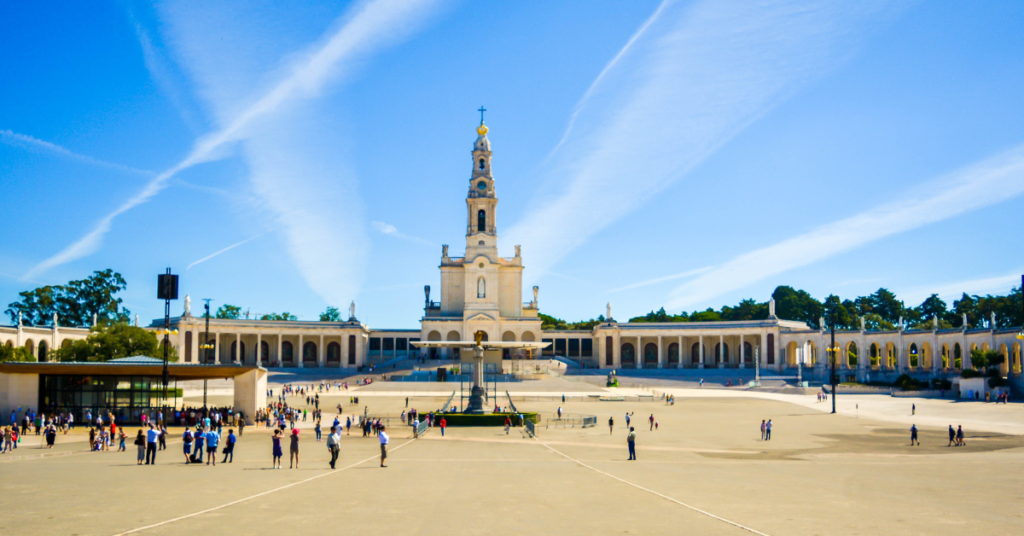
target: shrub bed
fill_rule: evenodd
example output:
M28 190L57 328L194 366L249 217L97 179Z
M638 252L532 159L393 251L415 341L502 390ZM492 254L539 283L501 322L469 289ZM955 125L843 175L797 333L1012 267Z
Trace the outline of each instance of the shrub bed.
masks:
M441 416L445 418L447 426L481 427L488 426L499 427L504 426L506 417L511 417L514 426L522 426L518 418L518 414L504 413L479 415L456 413L447 413L443 414L439 413L435 422L435 426ZM522 413L523 417L535 423L539 421L537 413Z

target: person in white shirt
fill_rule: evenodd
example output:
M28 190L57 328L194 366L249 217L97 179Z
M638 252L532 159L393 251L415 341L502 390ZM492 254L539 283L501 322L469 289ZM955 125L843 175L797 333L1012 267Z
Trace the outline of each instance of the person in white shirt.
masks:
M389 441L389 437L385 431L385 427L382 425L380 428L379 436L381 451L381 467L386 467L385 463L384 463L387 456L387 445Z
M330 465L333 470L340 453L340 437L338 429L338 426L332 426L330 434L327 439L327 447L331 455Z

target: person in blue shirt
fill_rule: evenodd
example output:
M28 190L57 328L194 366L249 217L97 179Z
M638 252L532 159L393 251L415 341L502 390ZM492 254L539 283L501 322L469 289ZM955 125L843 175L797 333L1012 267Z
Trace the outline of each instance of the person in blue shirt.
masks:
M211 462L215 467L217 454L216 452L218 444L220 438L219 433L212 429L204 434L207 445L207 452L208 458L206 463L210 466Z
M195 442L195 446L193 451L194 463L202 463L203 453L203 448L205 440L204 434L199 430L197 430L194 437Z
M186 428L184 432L182 437L183 441L183 450L185 458L186 464L190 464L190 457L193 441L193 436L192 431Z
M150 422L148 431L146 433L147 440L146 447L146 458L145 465L155 465L155 461L157 449L157 443L160 435L160 431L156 429L154 424Z
M236 441L236 437L233 433L233 429L229 429L227 438L225 439L226 443L224 453L224 458L222 463L233 463L233 451Z

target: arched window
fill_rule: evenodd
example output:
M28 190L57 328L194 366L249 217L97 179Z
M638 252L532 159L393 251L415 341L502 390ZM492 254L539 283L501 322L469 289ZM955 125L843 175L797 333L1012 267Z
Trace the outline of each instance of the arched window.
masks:
M485 169L485 159L481 158L479 161L479 169L482 171L486 170Z
M486 283L484 277L480 277L478 280L478 292L477 298L486 298Z
M477 222L478 232L486 232L486 211L482 209L478 211L477 218Z

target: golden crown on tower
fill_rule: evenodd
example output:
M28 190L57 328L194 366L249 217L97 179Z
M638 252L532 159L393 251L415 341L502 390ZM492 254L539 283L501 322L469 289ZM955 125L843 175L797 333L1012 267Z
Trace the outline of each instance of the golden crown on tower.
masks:
M483 136L487 134L489 130L487 126L482 122L476 130L480 136Z

